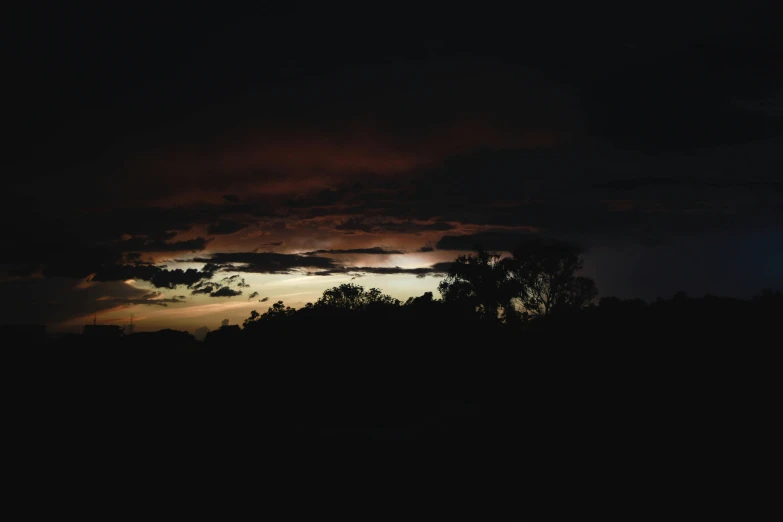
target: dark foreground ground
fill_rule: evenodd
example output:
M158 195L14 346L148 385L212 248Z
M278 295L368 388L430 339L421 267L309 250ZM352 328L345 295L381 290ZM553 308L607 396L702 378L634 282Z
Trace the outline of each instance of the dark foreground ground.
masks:
M138 333L111 341L75 336L50 343L34 343L6 333L2 370L5 393L3 420L4 467L13 487L7 491L31 512L50 507L59 512L131 512L149 516L148 503L174 505L173 515L212 504L216 516L225 517L239 499L265 511L269 499L285 500L286 509L324 506L303 492L337 488L339 509L357 505L358 488L384 491L395 498L375 505L375 512L412 497L412 488L433 502L433 491L449 483L452 493L440 501L460 510L482 484L527 512L617 515L624 520L639 514L719 513L743 518L764 512L775 491L780 428L780 315L778 309L702 303L700 310L641 307L609 303L580 314L510 327L440 312L301 316L246 329L222 329L200 342L181 332ZM490 505L482 503L477 516L485 518Z
M654 452L693 450L723 452L727 442L768 439L778 421L780 318L776 312L745 314L713 307L696 314L686 309L658 313L636 312L630 307L584 313L510 328L451 316L395 316L349 315L271 324L254 330L226 329L199 343L186 333L171 331L133 335L112 341L75 336L40 345L13 338L5 347L6 418L13 434L31 445L95 443L191 447L259 448L295 442L407 440L495 445L505 442L530 448L624 448Z

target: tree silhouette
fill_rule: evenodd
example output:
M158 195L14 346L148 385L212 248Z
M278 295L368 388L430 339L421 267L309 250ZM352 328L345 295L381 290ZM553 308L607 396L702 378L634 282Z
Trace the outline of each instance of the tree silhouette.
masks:
M594 300L598 293L595 283L592 279L576 275L583 267L583 261L577 248L568 244L540 240L528 242L519 246L513 253L513 257L506 262L515 297L531 315L548 315L561 310L582 308Z
M428 291L420 296L416 297L410 297L406 300L405 305L407 307L423 307L431 305L435 302L433 295L433 293Z
M261 324L281 321L294 314L296 310L290 307L286 307L282 301L278 301L268 308L268 309L264 314L260 314L255 310L251 311L250 317L243 322L243 327L247 329L255 326Z
M349 283L325 290L314 306L320 308L355 311L386 306L398 306L400 301L384 293L380 290L375 288L365 291L362 286Z
M243 323L243 328L247 328L254 325L254 324L258 322L260 318L260 314L255 310L252 310L251 313L250 317L244 320Z
M508 282L508 274L506 263L502 261L498 254L488 252L477 246L475 255L460 255L451 266L450 270L438 287L443 299L447 303L461 305L477 313L480 317L488 319L498 319L498 308L508 309L512 296Z

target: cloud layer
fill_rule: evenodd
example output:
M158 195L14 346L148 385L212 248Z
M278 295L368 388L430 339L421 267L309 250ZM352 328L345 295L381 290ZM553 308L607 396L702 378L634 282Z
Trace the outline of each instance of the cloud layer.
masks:
M11 99L29 100L4 115L12 137L2 164L8 180L0 216L7 225L0 252L7 313L20 301L37 304L49 319L115 306L145 306L167 312L200 299L218 303L253 302L265 292L244 281L296 274L330 276L439 276L457 255L476 246L507 252L522 241L547 237L580 245L595 259L598 284L648 295L669 281L684 281L666 249L707 240L714 255L700 267L678 260L684 272L711 275L701 286L720 286L741 272L777 275L766 264L783 246L771 231L783 226L783 114L780 110L783 48L774 7L747 2L740 6L716 1L707 8L664 2L622 25L611 22L627 8L617 1L561 9L546 5L528 6L528 24L493 12L420 9L415 19L390 12L369 27L344 27L333 5L304 18L282 7L237 15L221 9L181 11L163 7L153 19L132 7L120 17L68 8L55 14L64 26L18 27L21 62L6 64ZM765 235L767 248L752 246L737 266L718 261L736 248L736 238ZM666 271L625 274L628 264L655 266L659 258ZM49 41L60 34L57 45L25 46L25 41ZM149 47L136 47L141 26ZM107 289L95 297L78 286ZM129 293L129 279L143 285ZM18 308L38 316L33 305Z

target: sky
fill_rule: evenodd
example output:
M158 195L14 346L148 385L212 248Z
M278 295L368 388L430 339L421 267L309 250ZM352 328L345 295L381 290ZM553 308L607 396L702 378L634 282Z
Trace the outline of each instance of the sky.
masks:
M363 7L172 3L152 8L139 5L12 7L3 20L4 239L0 245L0 323L44 323L52 331L79 331L84 323L127 324L132 313L137 330L218 328L224 318L234 324L280 300L295 308L316 300L324 289L348 282L379 288L402 300L436 289L449 263L478 244L503 254L525 240L545 235L578 244L584 249L585 275L595 278L600 294L651 300L678 292L749 297L766 288L783 290L783 38L776 24L783 12L776 2L660 2L521 3L515 8L396 5Z

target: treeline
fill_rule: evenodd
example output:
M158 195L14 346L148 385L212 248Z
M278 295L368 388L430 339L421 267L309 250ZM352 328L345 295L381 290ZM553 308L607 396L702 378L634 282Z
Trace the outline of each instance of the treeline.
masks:
M440 299L436 300L430 292L418 297L411 297L404 304L375 288L365 291L361 285L344 284L325 291L315 303L308 303L302 310L294 310L278 301L263 314L254 311L244 323L244 328L254 328L259 325L272 323L296 315L311 317L340 314L345 312L394 313L400 306L411 313L434 314L436 305L445 305L449 312L463 319L479 319L493 323L516 324L534 317L561 314L582 309L592 303L599 293L593 280L578 275L584 264L577 248L569 244L538 240L525 243L515 250L512 256L503 258L499 254L488 252L477 246L474 255L462 255L452 263L446 276L439 285Z
M16 395L9 416L35 440L53 431L82 435L91 430L116 430L130 437L145 437L151 430L177 440L257 447L265 440L285 441L322 437L392 439L529 440L566 447L577 432L581 444L635 444L660 445L670 431L703 444L727 426L757 427L775 394L783 293L766 291L750 300L679 295L650 302L596 296L595 284L577 275L582 261L573 251L556 246L527 258L521 251L505 259L483 251L458 258L440 285L438 298L430 292L401 302L377 290L350 283L327 289L317 301L295 310L278 301L262 313L255 311L240 325L225 325L199 342L189 333L170 330L132 334L112 340L74 334L41 347L12 336L4 351L6 380ZM610 438L624 432L622 442Z
M711 337L726 339L731 335L760 336L775 328L776 318L783 310L783 294L766 289L750 300L710 296L695 298L680 292L669 299L660 298L649 303L639 299L599 298L594 280L579 275L584 263L578 249L568 244L539 241L524 244L506 258L477 247L474 254L457 257L438 287L439 297L430 292L400 302L376 288L366 289L360 285L348 283L326 290L318 300L296 310L279 301L262 313L254 310L242 325L226 326L207 335L206 344L229 344L237 340L276 336L290 340L324 336L336 346L382 346L395 340L397 349L420 346L424 341L431 348L449 341L453 350L474 343L494 341L513 347L524 341L537 342L532 336L545 334L548 339L562 339L566 348L588 344L609 347L623 341L640 346L665 340L668 347L695 336L705 340Z
M438 287L438 297L429 292L402 302L377 289L349 283L325 290L319 299L296 310L278 300L261 313L254 309L241 325L226 325L208 333L201 344L190 333L171 330L133 334L112 340L71 334L55 343L61 346L124 346L136 349L185 347L190 350L216 348L277 350L285 347L300 350L370 350L391 347L398 351L449 347L452 351L487 344L510 347L523 345L538 350L557 341L566 349L598 345L606 348L624 346L668 348L689 341L688 352L701 348L706 340L714 337L722 345L733 336L778 338L776 326L783 310L783 293L766 290L749 300L711 296L689 297L683 293L648 303L640 299L599 298L595 281L579 275L584 264L579 249L569 244L539 240L525 243L505 258L477 247L473 254L457 257ZM20 331L30 339L44 341L43 330Z
M665 452L689 443L716 452L726 443L715 435L737 437L736 430L763 434L775 392L783 294L766 292L751 300L679 296L650 303L606 297L591 305L509 323L427 294L401 304L354 284L326 291L322 302L296 310L277 304L240 325L224 326L199 343L189 333L170 330L134 334L111 341L74 336L37 349L18 344L4 349L6 381L15 394L9 415L30 440L44 445L49 434L83 440L98 429L135 440L155 435L179 444L252 448L320 437L381 440L412 439L526 443L551 447L570 447L574 440L591 448L653 448Z

